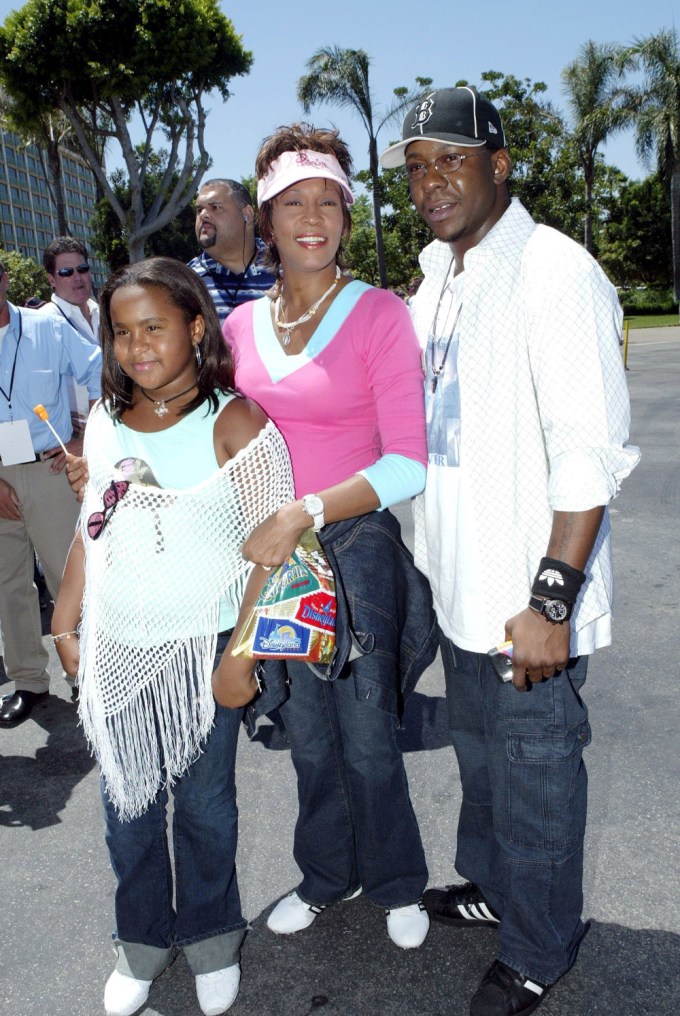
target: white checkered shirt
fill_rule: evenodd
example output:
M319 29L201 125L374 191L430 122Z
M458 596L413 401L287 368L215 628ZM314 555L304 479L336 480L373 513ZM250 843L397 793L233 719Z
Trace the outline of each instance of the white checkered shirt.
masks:
M485 651L503 635L505 621L525 607L540 558L546 554L553 511L578 512L609 503L639 459L639 449L626 444L629 428L629 402L619 343L622 315L614 287L584 248L555 230L536 223L515 198L509 208L479 244L466 253L458 362L461 410L460 455L468 470L488 620L489 641L477 650ZM579 631L612 613L612 576L609 517L606 512L572 619L572 653L592 650L592 632L579 642ZM410 307L423 347L427 344L443 283L451 269L451 249L438 239L423 250L420 260L425 278ZM447 518L440 501L435 523L427 500L433 508L439 467L430 466L425 494L426 534L420 526L416 544L418 562L430 577L437 604L452 578L441 569L441 542L447 538ZM440 309L439 326L448 325L447 289ZM446 635L453 628L453 618L438 617ZM448 535L451 540L466 538L460 533Z

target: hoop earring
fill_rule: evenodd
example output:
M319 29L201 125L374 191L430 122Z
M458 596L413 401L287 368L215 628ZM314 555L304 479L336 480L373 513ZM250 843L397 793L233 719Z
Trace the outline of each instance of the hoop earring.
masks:
M196 363L197 367L201 368L200 367L202 362L202 357L198 343L194 347Z

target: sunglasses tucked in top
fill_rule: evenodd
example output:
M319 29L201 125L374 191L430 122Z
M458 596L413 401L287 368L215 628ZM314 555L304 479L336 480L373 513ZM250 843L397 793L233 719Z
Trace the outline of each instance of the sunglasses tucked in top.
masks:
M89 273L91 267L86 263L82 263L75 267L77 268L69 267L64 267L57 270L56 273L59 277L69 277L73 275L75 271L81 274Z
M103 512L99 511L90 515L87 521L87 529L89 537L94 540L98 539L109 521L117 505L122 499L129 487L129 481L112 481L104 492L102 500L104 508Z
M485 153L489 149L483 148L482 150L467 154L447 153L427 163L413 161L406 164L405 169L409 181L419 181L423 179L431 165L441 175L448 176L458 171L466 159L473 158Z

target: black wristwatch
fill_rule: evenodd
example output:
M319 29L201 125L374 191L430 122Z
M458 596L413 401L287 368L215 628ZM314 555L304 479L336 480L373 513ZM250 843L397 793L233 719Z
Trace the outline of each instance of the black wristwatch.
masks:
M561 624L570 619L573 609L573 604L567 603L558 599L545 599L531 595L529 599L529 607L541 614L550 622L554 624Z

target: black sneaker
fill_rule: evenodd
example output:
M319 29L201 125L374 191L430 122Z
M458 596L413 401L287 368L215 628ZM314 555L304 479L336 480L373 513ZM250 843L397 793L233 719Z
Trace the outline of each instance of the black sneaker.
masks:
M479 888L470 881L464 884L448 886L443 889L429 889L424 893L423 901L431 918L441 923L458 927L467 926L479 926L496 927L500 922L500 918L486 902Z
M470 1004L470 1016L527 1016L535 1011L549 991L551 986L538 983L515 971L497 959L485 974Z

